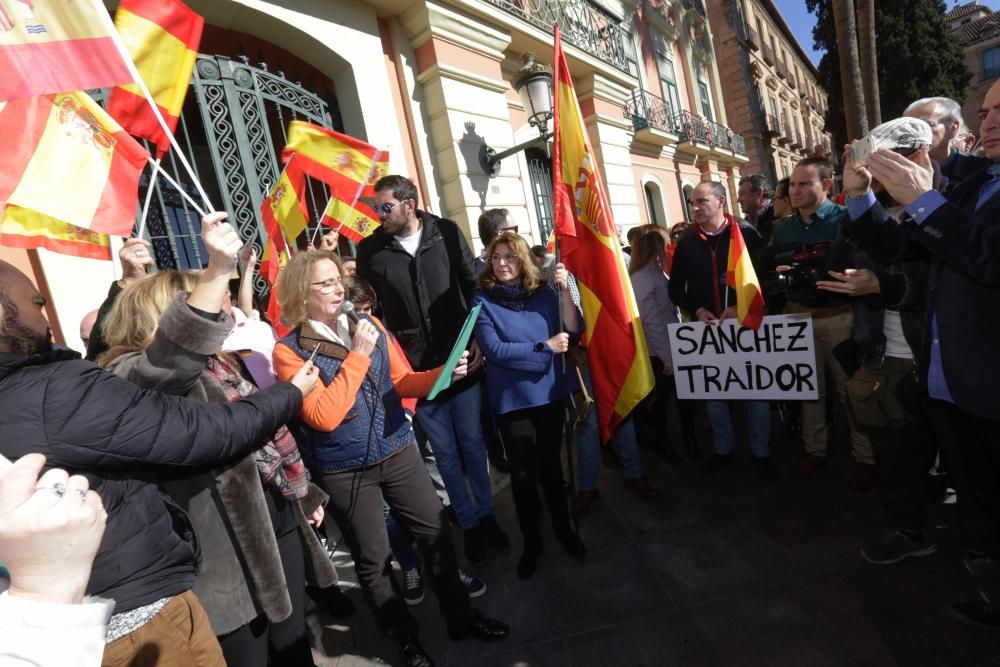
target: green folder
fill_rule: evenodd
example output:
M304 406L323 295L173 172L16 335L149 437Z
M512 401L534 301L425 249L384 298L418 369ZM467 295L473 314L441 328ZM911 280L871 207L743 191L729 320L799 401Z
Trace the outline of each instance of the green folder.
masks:
M466 348L471 337L476 320L481 309L481 304L476 304L469 313L458 337L451 351L447 360L443 366L440 374L427 397L428 400L432 400L442 391L448 388L451 383L451 377L457 364Z

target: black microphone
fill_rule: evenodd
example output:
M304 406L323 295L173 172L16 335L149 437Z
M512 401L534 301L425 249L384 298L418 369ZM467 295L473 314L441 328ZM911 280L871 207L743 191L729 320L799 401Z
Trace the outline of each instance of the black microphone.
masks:
M360 317L355 308L354 304L348 300L342 302L340 310L344 314L348 316L348 318L356 324L360 322Z

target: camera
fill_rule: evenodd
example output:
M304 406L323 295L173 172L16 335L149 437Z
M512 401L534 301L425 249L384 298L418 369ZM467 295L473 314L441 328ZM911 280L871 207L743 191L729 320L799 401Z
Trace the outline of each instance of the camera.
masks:
M778 265L788 265L790 269L783 271L770 271L762 274L762 286L765 294L786 294L790 292L815 292L817 280L825 280L831 267L832 249L832 242L826 241L808 245L796 244L774 255L773 260Z

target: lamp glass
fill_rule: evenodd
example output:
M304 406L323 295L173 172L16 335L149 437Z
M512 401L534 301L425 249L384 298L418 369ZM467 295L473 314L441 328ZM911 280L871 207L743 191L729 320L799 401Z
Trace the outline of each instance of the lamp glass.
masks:
M539 126L542 132L546 131L547 122L552 114L552 77L547 73L540 73L527 77L521 81L518 91L529 117L529 121L532 125Z

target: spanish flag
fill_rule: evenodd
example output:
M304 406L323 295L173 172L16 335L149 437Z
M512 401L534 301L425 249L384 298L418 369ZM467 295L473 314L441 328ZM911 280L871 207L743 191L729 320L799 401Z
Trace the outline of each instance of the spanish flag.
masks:
M304 196L305 190L305 177L298 160L292 159L287 164L262 204L261 211L265 229L273 237L272 230L280 228L289 243L293 243L307 227L309 218L307 204Z
M45 94L109 87L123 82L132 81L132 77L111 36L109 23L100 17L93 2L80 0L0 0L0 101Z
M353 210L349 203L333 195L324 211L321 223L331 227L356 243L360 243L364 239L371 235L380 224L378 217L368 204L360 200L356 201Z
M171 133L175 131L190 82L204 25L204 19L178 0L122 0L116 13L115 24L139 72L151 93ZM144 138L156 145L158 154L162 156L171 147L169 138L157 119L138 85L133 82L113 88L108 103L108 111L130 134Z
M44 248L54 252L80 257L111 261L110 239L107 235L59 222L39 216L28 210L15 208L7 211L0 221L0 245L17 248L28 249Z
M729 252L727 265L726 284L735 289L738 320L742 326L757 330L762 323L765 305L761 289L744 240L737 221L731 216L729 216L730 233Z
M128 236L133 228L136 213L138 180L149 154L83 91L18 99L8 102L0 112L0 135L5 141L5 152L0 164L0 201L6 202L6 215L23 221L45 219L110 235Z
M578 281L587 328L586 335L588 355L591 366L597 412L603 440L609 440L617 426L653 388L654 379L636 303L619 244L617 233L595 158L584 129L582 116L562 49L558 25L555 30L555 60L554 140L552 160L555 231L562 254L561 260Z
M354 192L361 186L360 196L374 196L374 183L388 173L388 153L353 137L303 121L295 121L290 123L285 147L281 158L287 162L293 154L301 156L301 168L308 175L328 184L334 192Z

